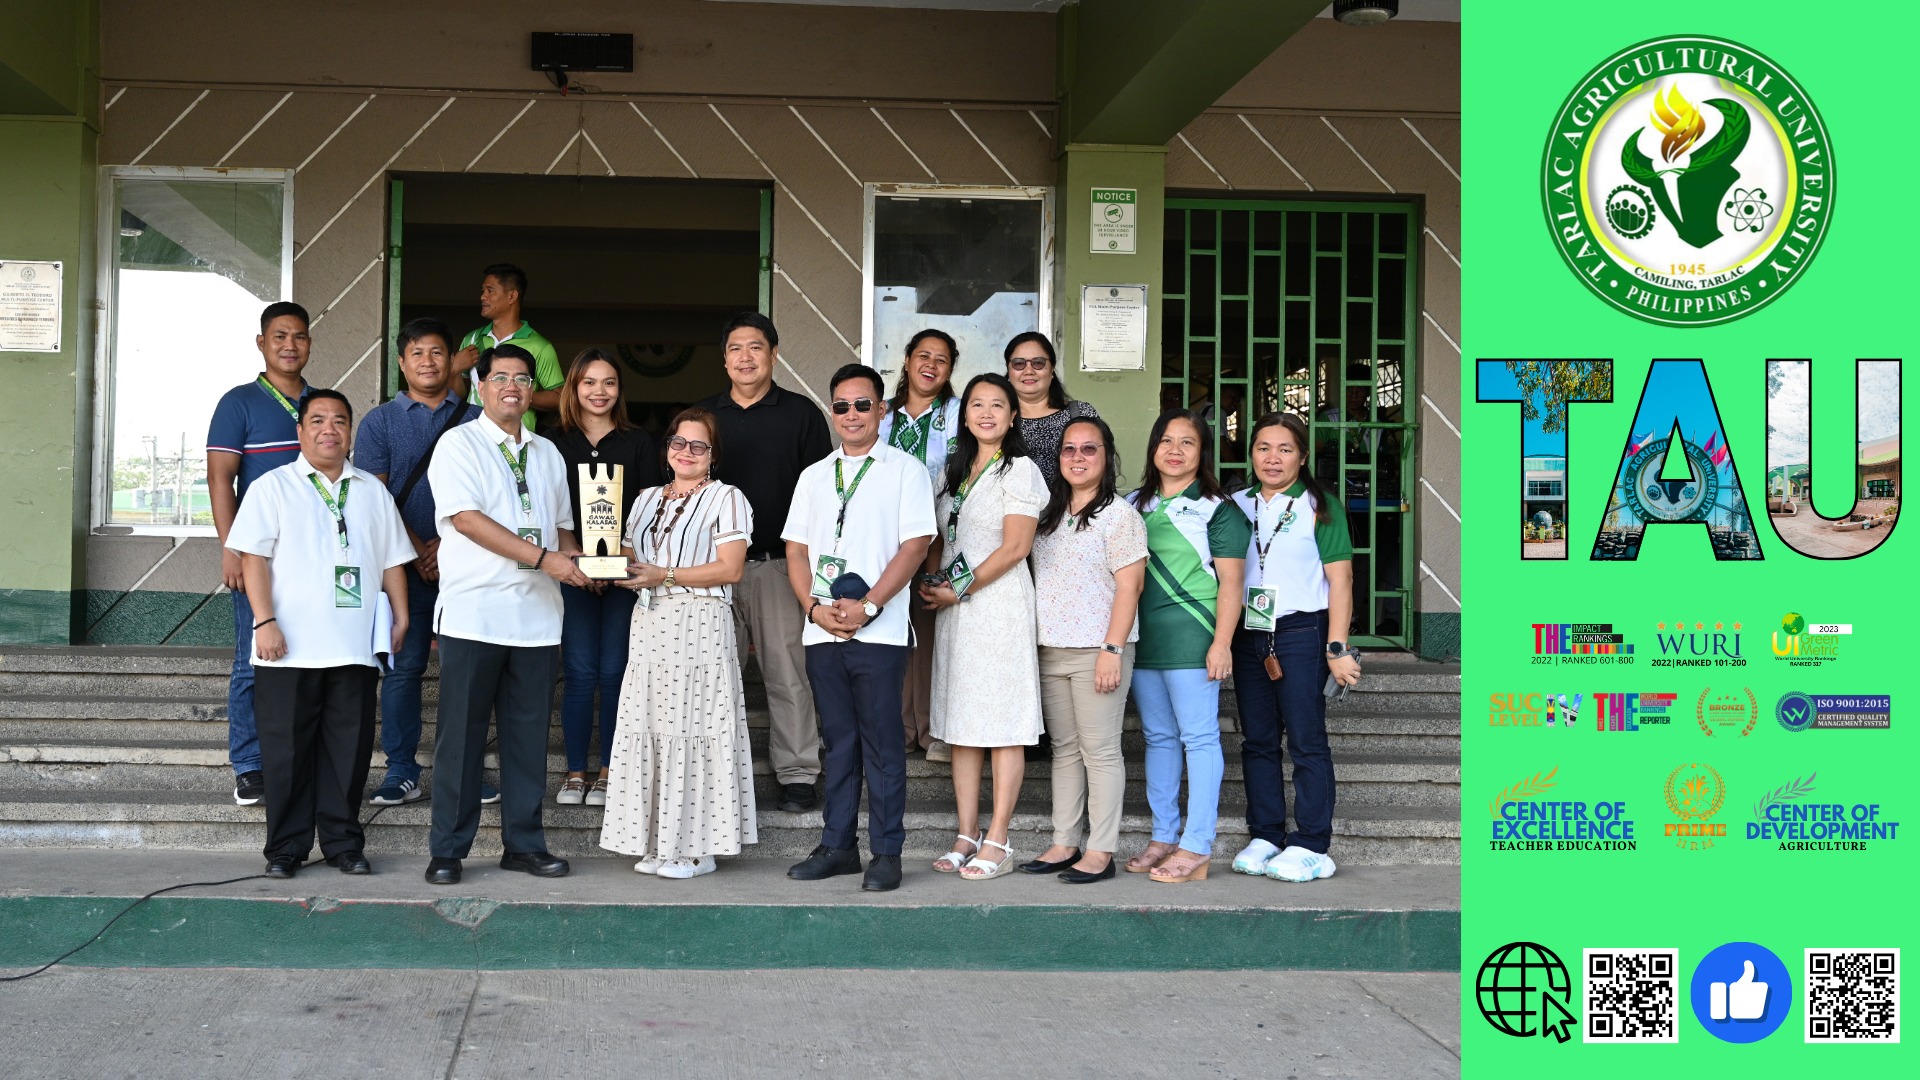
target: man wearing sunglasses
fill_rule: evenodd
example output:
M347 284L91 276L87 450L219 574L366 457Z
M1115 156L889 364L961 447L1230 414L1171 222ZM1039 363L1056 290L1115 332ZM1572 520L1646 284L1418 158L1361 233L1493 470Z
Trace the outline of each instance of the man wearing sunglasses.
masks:
M723 358L731 389L696 403L714 414L726 455L716 464L716 478L741 490L750 504L754 523L743 580L734 588L733 609L739 641L752 643L769 698L769 762L782 791L778 809L791 812L811 811L817 804L816 783L820 773L820 735L801 642L803 627L789 591L786 546L780 537L802 469L826 457L833 450L825 418L809 396L776 386L772 375L777 364L779 336L771 320L754 311L735 315L723 330Z
M432 821L427 882L456 884L480 823L480 779L489 718L497 725L501 791L502 868L549 878L567 874L569 863L547 852L542 820L548 735L563 619L562 584L584 587L588 581L571 558L579 553L563 457L550 441L524 428L521 421L533 398L535 358L517 345L503 344L483 352L474 369L484 411L482 417L450 429L439 441L426 475L434 493L441 585L433 616L441 657L440 693L434 754Z

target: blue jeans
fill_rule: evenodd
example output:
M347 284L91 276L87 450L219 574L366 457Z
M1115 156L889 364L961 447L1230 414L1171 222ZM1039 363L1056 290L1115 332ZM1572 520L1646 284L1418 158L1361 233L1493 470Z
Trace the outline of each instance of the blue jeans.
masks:
M1220 789L1224 772L1219 723L1219 682L1208 679L1205 667L1167 670L1135 668L1132 689L1139 710L1146 744L1145 759L1146 784L1153 825L1153 841L1175 844L1194 854L1210 855L1216 830ZM1188 797L1184 827L1178 799L1183 763L1187 777Z
M414 565L406 566L408 591L409 629L401 650L392 660L392 671L383 678L380 689L381 741L386 757L386 778L418 782L421 770L417 755L422 729L421 680L431 655L433 612L438 590L436 582L429 582L420 577Z
M562 585L564 610L562 652L564 683L561 717L568 772L586 772L594 725L594 694L598 689L601 766L609 764L637 594L630 590L611 586L597 595L585 589Z
M1280 619L1270 640L1284 677L1277 681L1269 680L1263 667L1270 635L1239 629L1232 644L1235 688L1243 734L1243 759L1249 833L1282 849L1295 845L1323 854L1329 851L1335 796L1335 779L1327 732L1324 686L1330 672L1325 653L1329 615L1323 611L1295 613ZM1282 776L1282 732L1293 763L1293 831L1287 831L1287 807Z
M262 769L262 754L259 743L254 705L254 672L252 654L254 616L249 600L243 592L231 592L236 636L234 657L231 669L228 702L230 764L236 776Z

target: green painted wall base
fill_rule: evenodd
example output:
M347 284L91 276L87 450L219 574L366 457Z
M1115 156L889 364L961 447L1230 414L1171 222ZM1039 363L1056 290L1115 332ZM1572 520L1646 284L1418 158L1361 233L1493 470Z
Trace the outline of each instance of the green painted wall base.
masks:
M66 645L72 643L74 594L64 591L28 589L0 589L0 644L19 645Z
M1462 641L1461 614L1457 612L1439 613L1417 612L1419 631L1415 650L1424 659L1442 661L1456 661L1461 659Z
M234 643L232 603L230 595L141 590L137 592L86 590L85 605L88 617L84 642L96 645L164 645L232 647Z
M66 963L85 966L535 969L594 968L837 968L1019 970L1143 970L1263 968L1394 971L1458 971L1460 962L1459 912L1132 908L995 905L959 906L561 905L450 898L434 902L359 902L160 897L133 910L101 940ZM0 966L37 966L92 936L127 900L58 896L0 898Z

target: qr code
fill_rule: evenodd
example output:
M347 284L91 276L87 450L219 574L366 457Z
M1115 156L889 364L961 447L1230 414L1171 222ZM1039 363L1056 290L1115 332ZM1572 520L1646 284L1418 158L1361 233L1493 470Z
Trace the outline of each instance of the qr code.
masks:
M1584 1043L1668 1043L1677 1042L1677 949L1588 949L1584 951Z
M1809 1043L1899 1043L1899 949L1810 949L1805 950L1806 1020L1805 1041Z

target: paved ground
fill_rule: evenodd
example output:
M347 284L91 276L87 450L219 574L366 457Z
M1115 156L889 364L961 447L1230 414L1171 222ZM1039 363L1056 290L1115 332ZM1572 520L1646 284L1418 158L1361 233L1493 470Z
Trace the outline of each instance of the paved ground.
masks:
M1523 544L1523 559L1547 559L1558 560L1567 558L1567 541L1562 539L1550 541Z
M227 1078L405 1078L574 1077L615 1080L625 1077L1097 1077L1101 1078L1236 1077L1288 1080L1328 1077L1459 1077L1458 975L1293 972L1059 973L878 971L304 971L57 968L23 983L0 984L0 1061L9 1080L223 1080ZM954 1051L985 1045L994 1049L974 1061Z
M1814 514L1810 501L1804 498L1799 501L1800 511L1797 515L1770 515L1769 519L1782 537L1798 551L1821 558L1844 559L1871 551L1891 535L1892 529L1883 526L1868 530L1835 531L1831 525ZM1895 500L1885 499L1860 499L1855 506L1854 513L1876 516Z

